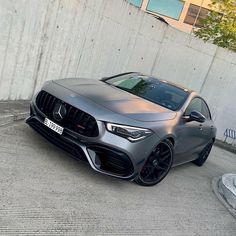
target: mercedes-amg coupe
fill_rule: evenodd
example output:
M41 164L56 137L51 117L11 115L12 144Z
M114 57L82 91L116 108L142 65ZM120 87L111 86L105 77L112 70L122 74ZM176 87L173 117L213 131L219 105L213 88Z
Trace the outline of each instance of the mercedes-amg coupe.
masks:
M47 139L79 159L87 161L93 169L101 173L126 180L132 180L141 185L150 186L156 184L165 178L171 167L191 161L200 167L205 162L209 155L216 136L216 128L213 122L209 108L204 99L195 92L178 85L156 78L138 73L130 72L99 80L74 78L46 82L41 90L33 99L31 103L30 116L26 121L30 126Z

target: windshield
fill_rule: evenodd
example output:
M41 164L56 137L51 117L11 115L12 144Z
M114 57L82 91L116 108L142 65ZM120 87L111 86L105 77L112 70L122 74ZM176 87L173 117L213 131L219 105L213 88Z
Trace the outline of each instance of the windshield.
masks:
M187 90L180 88L163 81L159 80L155 78L141 75L133 74L128 74L119 76L106 80L105 82L111 85L126 91L140 97L162 106L171 110L175 111L180 109L186 100L189 94Z

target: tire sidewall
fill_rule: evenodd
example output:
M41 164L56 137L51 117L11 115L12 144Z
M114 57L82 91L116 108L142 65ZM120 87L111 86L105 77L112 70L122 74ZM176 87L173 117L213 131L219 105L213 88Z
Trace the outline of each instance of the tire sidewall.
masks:
M199 156L195 161L194 159L193 163L200 167L201 166L206 162L209 156L213 146L214 142L215 141L212 141L208 143L204 148L199 155ZM208 148L210 148L208 156L205 158L203 158L205 153Z
M155 150L161 143L163 143L168 146L171 152L171 163L167 171L161 178L154 182L150 183L148 183L142 180L142 177L140 176L140 172L137 178L135 180L136 183L143 186L153 186L161 182L168 174L173 164L174 156L174 147L172 143L168 140L164 140L160 142L155 146ZM145 161L146 164L146 160L150 157L148 156ZM145 164L144 164L142 168L143 168Z

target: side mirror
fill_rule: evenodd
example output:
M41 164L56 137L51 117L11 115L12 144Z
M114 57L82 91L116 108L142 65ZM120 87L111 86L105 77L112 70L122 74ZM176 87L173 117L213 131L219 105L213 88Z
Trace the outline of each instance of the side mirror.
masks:
M187 122L195 121L201 123L205 122L206 119L204 115L197 111L192 111L189 116L185 116L184 118L186 121Z

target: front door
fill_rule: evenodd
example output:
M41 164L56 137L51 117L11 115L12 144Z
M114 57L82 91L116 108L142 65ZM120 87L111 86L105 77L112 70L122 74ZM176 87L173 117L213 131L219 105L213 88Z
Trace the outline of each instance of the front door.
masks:
M204 147L208 141L210 134L209 132L211 132L210 126L210 122L206 117L206 121L202 123L195 121L185 122L187 121L183 118L182 118L178 127L176 131L177 141L176 139L175 157L175 161L174 165L177 165L182 163L191 161L197 158L199 154ZM198 97L196 97L192 99L192 100L184 113L184 116L189 116L192 111L197 111L201 113L202 113L202 108L203 106L202 99Z

